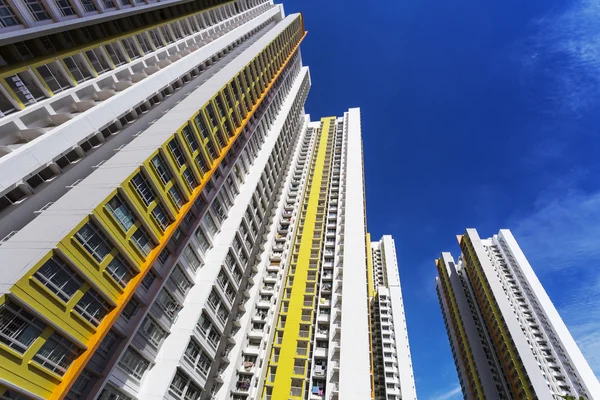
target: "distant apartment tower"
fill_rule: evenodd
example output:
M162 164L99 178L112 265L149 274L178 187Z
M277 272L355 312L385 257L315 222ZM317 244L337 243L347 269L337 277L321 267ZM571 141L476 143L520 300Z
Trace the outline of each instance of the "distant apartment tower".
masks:
M449 253L443 253L436 263L438 272L436 287L465 400L477 399L554 400L565 394L586 399L600 399L600 384L565 325L510 231L502 230L490 239L481 239L475 229L467 229L464 235L458 236L462 254L457 264Z
M375 400L416 400L416 392L407 329L394 240L390 235L385 235L378 241L371 242L373 289L371 300L371 313L373 337L373 347Z

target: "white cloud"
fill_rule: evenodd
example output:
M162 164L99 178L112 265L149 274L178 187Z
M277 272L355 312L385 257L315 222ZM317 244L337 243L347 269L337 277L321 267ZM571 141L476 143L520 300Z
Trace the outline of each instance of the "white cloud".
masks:
M459 399L463 399L461 387L458 385L447 391L433 396L430 400L444 400Z
M554 191L545 193L536 204L532 213L515 221L513 231L519 243L539 277L596 375L600 376L600 306L598 302L600 295L600 275L599 271L600 249L600 192L586 193L578 191L568 190L562 193Z
M579 112L590 108L600 98L600 23L600 3L596 0L578 0L569 5L567 9L557 13L548 15L536 22L536 33L527 44L526 55L523 61L525 73L524 81L544 79L544 93L536 93L535 97L544 96L557 107L552 111L565 112Z

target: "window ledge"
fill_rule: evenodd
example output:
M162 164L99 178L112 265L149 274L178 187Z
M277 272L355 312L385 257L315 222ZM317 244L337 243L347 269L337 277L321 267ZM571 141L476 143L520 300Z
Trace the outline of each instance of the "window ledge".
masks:
M63 376L60 375L51 371L45 367L35 361L32 360L28 362L28 365L31 366L47 375L52 378L58 380L59 382L63 380Z

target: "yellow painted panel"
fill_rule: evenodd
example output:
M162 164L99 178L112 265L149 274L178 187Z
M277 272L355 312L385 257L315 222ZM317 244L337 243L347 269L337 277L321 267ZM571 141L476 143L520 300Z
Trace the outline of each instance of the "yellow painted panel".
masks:
M315 144L315 155L316 161L313 178L309 183L312 187L305 195L303 206L307 206L302 234L300 241L300 248L295 270L294 277L283 336L278 366L273 387L273 399L286 399L291 397L291 388L295 359L303 357L297 357L297 342L301 339L299 335L302 314L304 303L307 278L310 263L313 258L312 253L314 232L317 224L323 225L324 220L317 222L317 211L320 202L321 188L321 183L329 177L325 176L324 166L327 155L327 143L329 136L330 119L323 119L319 137Z

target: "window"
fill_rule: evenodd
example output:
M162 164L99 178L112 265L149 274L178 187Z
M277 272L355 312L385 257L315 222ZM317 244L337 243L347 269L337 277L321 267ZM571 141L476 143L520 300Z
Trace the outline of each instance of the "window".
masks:
M146 290L149 290L156 277L156 275L151 269L146 275L142 281L141 284Z
M187 184L190 189L191 190L195 189L198 185L198 183L195 177L189 168L188 168L183 171L183 176Z
M121 42L127 54L131 60L138 58L140 56L138 50L136 46L133 38L125 38L121 40Z
M175 299L167 290L163 288L157 297L156 302L161 309L167 314L171 321L174 321L178 313L182 307Z
M140 308L140 304L139 301L132 297L124 308L121 314L124 318L128 320L135 315Z
M207 376L212 360L200 347L192 338L190 341L184 355L184 358L193 365L200 374L205 377Z
M118 66L123 64L127 62L127 61L116 41L112 43L104 45L105 49L106 49L107 53L115 66Z
M191 150L193 152L197 151L199 147L198 143L196 139L189 126L186 125L182 130L183 135Z
M170 252L167 248L164 248L160 254L159 253L158 260L164 265L165 265L169 258L171 253Z
M24 2L31 14L33 18L37 21L49 20L51 19L45 7L40 0L24 0Z
M198 114L194 119L195 122L199 132L200 132L203 138L206 139L210 136L208 130L201 117L201 114Z
M105 9L108 9L115 8L115 5L112 0L103 0L103 4Z
M211 160L215 160L218 156L218 153L212 141L208 141L206 144L206 148Z
M84 12L92 12L97 11L96 5L94 4L92 0L81 0L81 3L84 9Z
M58 66L56 62L53 62L36 67L37 72L38 72L53 93L58 93L71 87L69 81L64 77L63 73Z
M183 253L185 258L187 262L190 267L195 273L202 266L201 262L196 254L189 244L184 250Z
M146 179L141 172L133 177L131 181L135 189L142 199L145 205L147 206L153 202L156 197L154 191Z
M87 370L83 370L76 380L67 394L65 398L67 400L76 400L82 398L86 393L88 386L93 379L93 375Z
M140 329L140 333L154 346L158 348L167 334L166 330L159 326L157 322L152 318L147 316L142 323Z
M133 398L124 394L115 388L110 385L106 385L105 387L98 398L98 400L134 400Z
M180 208L181 208L184 203L184 201L181 193L175 184L169 189L169 194L172 199L179 209Z
M118 340L118 336L111 330L109 330L97 349L96 352L98 354L105 358L106 358L112 349L114 345L117 341Z
M203 156L200 154L198 154L195 158L196 163L202 174L204 174L208 173L209 169L209 167Z
M63 58L63 61L67 67L70 73L76 81L80 83L92 78L92 76L87 66L83 61L79 55L76 55Z
M131 238L141 252L146 256L155 248L155 243L151 240L143 227L139 227L134 233Z
M198 242L201 251L205 253L208 249L209 250L211 246L208 240L205 235L202 231L201 228L198 228L195 233L195 236Z
M146 54L152 51L153 51L153 49L145 33L143 33L135 36L137 39L143 54Z
M137 274L130 266L121 255L117 255L108 265L106 268L106 272L114 279L118 282L120 286L124 288L128 283L133 276Z
M171 223L171 219L168 215L164 209L161 204L157 203L156 205L151 212L156 221L163 230L165 230Z
M196 386L193 382L178 369L169 387L169 391L177 397L181 399L190 400L196 400L200 398L201 390L200 388Z
M109 244L108 240L105 236L91 220L83 226L75 235L75 237L78 241L92 256L97 262L102 262L112 249L112 245Z
M121 358L118 364L121 368L128 372L130 375L140 381L143 375L150 365L149 361L144 358L136 351L130 346L127 349Z
M131 210L127 204L122 199L119 195L115 195L106 205L106 207L113 216L124 230L126 232L136 223L136 218Z
M18 352L23 354L47 326L39 320L19 306L9 300L7 300L4 304L0 305L0 342L5 345Z
M80 354L80 350L76 347L68 340L56 333L53 333L46 341L35 355L33 360L51 371L60 375L63 375L71 364Z
M68 302L82 285L82 282L77 275L73 273L71 269L56 257L53 257L46 261L42 267L37 270L33 276L37 280L49 289L53 293L59 297L63 302Z
M109 312L111 308L107 302L94 290L90 288L83 296L75 306L74 310L83 317L97 327L105 315Z
M86 51L85 50L85 54L95 70L99 74L111 70L110 66L106 60L100 48L99 47Z
M12 9L9 4L7 0L0 0L0 27L7 27L17 25L21 24L20 23Z
M168 144L168 146L178 166L178 167L182 167L186 162L185 156L184 155L176 139L172 139Z
M208 213L204 215L203 221L210 235L214 236L217 232L218 230L211 216Z
M55 2L57 7L63 16L67 17L68 16L75 15L75 12L68 0L56 0Z
M151 162L155 170L159 176L163 184L167 184L171 180L172 176L165 163L161 155L157 154L156 156L152 158Z
M164 45L161 39L160 38L160 34L157 29L153 29L148 31L149 34L153 44L154 44L155 48L160 48L164 46Z
M193 286L193 283L184 272L179 265L173 270L170 276L171 281L174 283L177 288L181 291L184 296L186 295L188 290Z

